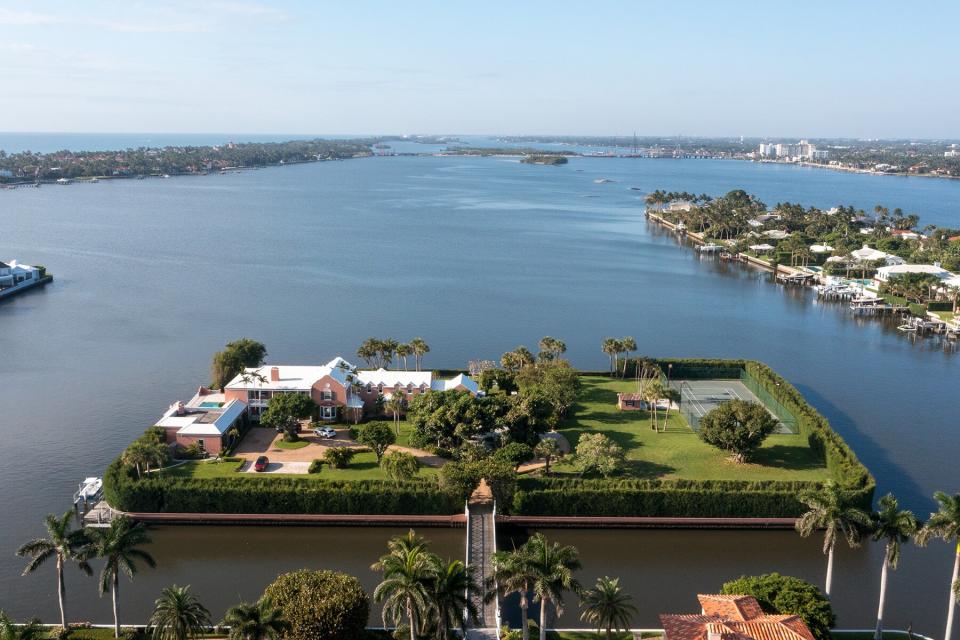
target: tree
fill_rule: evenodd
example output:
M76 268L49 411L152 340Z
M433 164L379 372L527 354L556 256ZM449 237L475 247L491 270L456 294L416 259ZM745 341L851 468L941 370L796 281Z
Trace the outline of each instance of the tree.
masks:
M517 442L512 442L497 450L492 457L496 460L508 462L515 468L528 461L533 458L534 454L533 450L528 444Z
M267 408L261 416L261 424L284 432L284 439L291 443L299 440L300 421L309 418L317 408L310 396L298 393L281 393L273 396L269 401Z
M504 353L501 357L501 366L509 372L515 373L527 366L534 364L535 359L532 353L525 346L518 346L515 350Z
M557 441L553 438L542 438L537 444L534 449L535 455L543 459L545 463L545 475L550 476L550 465L552 460L560 457L561 451Z
M598 579L594 587L585 591L581 596L580 605L583 609L580 619L595 626L599 635L601 630L605 630L607 640L611 640L613 630L629 630L633 617L637 614L637 609L631 602L631 596L625 593L619 585L619 580L605 576Z
M48 637L46 628L42 624L39 619L35 618L22 625L17 625L9 618L5 612L0 611L0 640L40 640Z
M324 460L334 468L346 468L356 453L356 449L349 447L329 447L324 453Z
M942 492L935 492L934 497L939 505L938 511L932 514L917 536L917 542L921 545L925 545L933 538L939 538L955 546L954 564L950 584L946 629L944 637L949 640L952 636L954 613L960 593L957 589L960 572L960 493L952 495Z
M823 552L828 558L824 593L829 597L831 592L835 547L838 536L842 536L851 549L860 546L861 531L870 525L870 516L850 502L849 492L844 491L835 481L829 480L819 489L803 490L797 498L809 508L796 522L796 529L804 538L809 536L815 531L824 530Z
M290 630L290 625L283 616L282 610L274 606L270 598L265 597L254 603L243 602L232 607L227 611L221 624L230 628L229 640L277 640L286 632Z
M652 429L659 432L658 415L659 402L664 397L665 393L664 386L659 379L648 380L643 386L642 391L643 400L647 403L651 418Z
M800 617L817 640L831 640L830 629L835 625L835 617L829 598L824 596L817 587L799 578L772 573L758 576L743 576L738 579L726 582L722 586L719 593L729 595L750 595L756 598L764 612L771 614L796 615Z
M128 465L136 469L138 479L142 477L142 473L149 472L153 465L160 469L169 459L169 449L166 445L157 443L151 443L141 440L132 443L123 453L123 462Z
M388 552L372 565L371 569L383 573L383 579L374 590L374 601L383 603L382 617L385 627L390 620L394 624L399 624L405 617L409 630L410 640L417 640L417 630L419 622L430 613L431 606L429 585L435 577L437 565L432 554L427 551L426 543L411 530L406 536L395 538L388 543Z
M620 341L614 338L605 338L602 342L601 346L603 353L609 357L610 361L609 369L612 376L616 370L616 360L620 352L621 352Z
M420 371L422 366L422 360L424 355L431 351L429 346L422 338L418 337L410 341L409 345L411 349L411 351L415 358L415 365L416 371Z
M447 640L450 630L457 629L466 637L465 629L468 622L475 622L478 618L477 608L467 594L476 588L474 583L473 570L458 559L445 563L435 556L433 558L435 564L432 577L428 585L428 594L437 626L437 639Z
M396 436L387 424L383 422L372 422L361 427L358 437L358 442L368 447L373 451L377 458L378 464L382 462L383 457L389 446L393 445L396 441Z
M582 476L594 473L606 476L616 473L623 465L625 458L623 449L607 436L599 433L593 434L585 433L580 436L576 449L575 463Z
M215 353L212 360L211 370L212 376L212 386L221 389L232 379L246 368L258 367L262 365L267 354L266 347L260 342L246 338L241 338L226 345L224 349Z
M531 567L534 577L531 587L536 600L540 602L539 640L546 640L547 609L552 603L558 615L562 615L564 592L570 590L579 591L580 587L573 575L574 571L579 570L581 566L577 549L572 546L561 546L557 543L548 543L543 534L537 533L532 536L524 546L530 555Z
M878 510L871 515L874 541L885 541L885 549L881 575L881 585L876 629L875 634L875 640L882 640L883 620L888 573L889 569L896 569L899 561L901 545L911 539L919 529L919 524L913 513L907 510L900 510L897 500L892 494L887 494L878 500Z
M354 640L365 637L365 627L369 618L370 600L359 580L347 574L327 570L315 571L305 569L283 574L266 587L263 597L279 610L281 618L289 625L281 637L285 640L313 640L320 638L327 640Z
M189 586L183 587L175 585L162 590L160 598L155 601L155 606L148 623L152 628L152 640L189 640L201 636L207 628L212 625L209 612L191 592Z
M395 451L384 456L380 462L380 465L386 475L391 479L398 482L410 480L414 478L419 471L420 465L416 458L409 453L401 451Z
M120 574L125 573L131 581L138 571L138 563L142 563L151 568L157 566L154 558L140 547L151 543L145 526L125 516L121 516L114 519L107 529L96 529L91 532L92 540L96 555L104 560L104 565L100 573L99 590L101 596L109 590L111 594L113 608L115 637L120 638L120 626L118 613L119 583Z
M632 336L627 336L618 341L617 340L617 345L624 356L624 364L622 373L622 377L625 377L628 361L626 355L637 350L637 344L635 340Z
M536 578L532 561L532 557L527 547L523 546L509 551L495 551L491 556L493 572L486 586L488 593L487 598L491 600L499 594L506 597L513 593L518 593L521 613L521 624L522 640L529 640L528 610L531 586Z
M23 571L23 576L33 572L50 559L55 559L56 566L61 627L67 629L66 602L66 594L64 578L64 567L67 562L76 562L81 571L88 575L92 575L92 570L87 561L89 556L88 539L84 531L72 529L71 524L74 515L72 511L67 511L59 518L51 514L46 517L45 522L48 537L31 540L20 547L17 551L17 556L29 556L31 559Z
M384 409L392 414L396 434L399 435L400 418L407 405L405 396L402 391L395 389L391 394L390 398L384 403Z
M484 391L489 393L495 389L503 393L508 394L517 389L517 386L514 374L503 369L490 368L481 372L477 380L479 387Z
M561 340L548 336L546 336L539 341L538 346L542 356L542 359L552 361L558 360L567 349L566 344Z
M729 453L732 460L737 463L746 462L767 437L777 429L778 421L760 404L735 399L721 404L700 418L700 426L699 435L703 441Z
M411 345L407 343L398 343L396 349L396 354L402 361L405 372L408 368L407 363L407 358L414 353L413 352Z

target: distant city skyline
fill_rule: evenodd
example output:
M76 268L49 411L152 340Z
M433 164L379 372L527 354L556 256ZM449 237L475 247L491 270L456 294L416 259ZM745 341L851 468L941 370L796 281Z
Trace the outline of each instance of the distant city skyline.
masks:
M609 135L775 138L960 139L960 87L954 29L960 18L960 4L941 1L908 6L896 2L854 3L809 2L792 4L679 2L662 5L606 1L590 5L541 2L460 5L427 2L411 4L377 2L337 3L214 1L204 3L0 3L0 129L23 132L300 134Z

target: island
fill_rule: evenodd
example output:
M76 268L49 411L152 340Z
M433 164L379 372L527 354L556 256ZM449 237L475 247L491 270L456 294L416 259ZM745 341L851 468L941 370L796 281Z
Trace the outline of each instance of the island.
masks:
M525 156L521 159L521 163L547 165L562 165L568 163L568 159L565 155L549 154L530 154Z

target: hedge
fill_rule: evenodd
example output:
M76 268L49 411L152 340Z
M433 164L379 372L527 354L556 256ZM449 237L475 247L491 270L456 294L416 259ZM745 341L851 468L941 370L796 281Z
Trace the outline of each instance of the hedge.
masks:
M199 479L167 476L153 476L139 480L133 479L118 458L108 467L104 480L105 499L116 509L132 512L211 513L279 513L444 515L461 512L462 504L431 481L392 482L375 480L355 481L331 481L303 478L228 477Z
M727 517L796 517L806 509L796 498L801 490L818 486L816 482L770 482L611 479L604 480L523 478L519 481L512 505L512 512L521 515ZM846 443L792 385L763 363L744 360L698 359L659 359L655 361L666 374L669 364L672 379L739 378L744 369L777 398L796 417L800 434L806 437L811 447L823 456L830 476L849 492L857 506L870 510L876 481ZM633 376L639 360L633 359L627 362L627 377Z

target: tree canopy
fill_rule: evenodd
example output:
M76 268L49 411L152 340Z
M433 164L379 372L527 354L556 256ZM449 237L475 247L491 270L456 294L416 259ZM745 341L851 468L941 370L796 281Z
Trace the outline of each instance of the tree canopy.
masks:
M835 623L835 616L828 598L824 596L817 587L799 578L772 573L758 576L743 576L738 579L727 582L722 585L720 593L731 595L751 595L756 598L764 612L772 614L789 614L799 616L807 625L817 640L831 640L830 630Z
M227 344L224 349L215 353L212 360L211 370L213 387L221 389L232 379L246 368L262 366L267 353L266 347L260 342L246 338L242 338Z
M733 461L740 463L746 462L750 457L762 444L765 439L776 430L778 422L761 404L736 399L721 404L699 419L699 435L703 441L729 453Z

